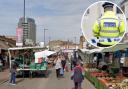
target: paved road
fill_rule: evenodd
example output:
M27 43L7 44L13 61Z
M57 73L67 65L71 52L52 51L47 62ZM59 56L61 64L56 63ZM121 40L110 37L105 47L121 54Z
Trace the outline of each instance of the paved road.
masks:
M2 83L2 82L7 80L9 76L9 71L10 70L6 69L1 72L0 73L0 83Z
M17 81L17 85L13 86L9 84L7 83L9 82L4 83L0 85L0 89L72 89L73 87L73 81L70 80L70 72L65 73L65 78L57 79L55 75L55 71L53 69L52 71L48 78L31 78L33 79L27 78L24 79L20 78L22 79L18 78ZM85 79L82 85L83 89L95 89L93 85L87 80Z

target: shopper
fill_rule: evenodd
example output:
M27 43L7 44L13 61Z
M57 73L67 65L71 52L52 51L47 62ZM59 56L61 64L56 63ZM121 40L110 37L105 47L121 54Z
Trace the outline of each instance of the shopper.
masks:
M16 85L16 70L17 66L15 62L13 60L12 63L10 71L10 84L12 85Z
M78 62L77 52L75 51L74 51L72 56L71 59L71 70L75 67L77 62Z
M62 58L61 62L63 70L64 70L66 64L66 60L64 56L62 56Z
M54 62L56 71L56 75L58 79L60 76L60 70L62 67L61 63L61 59L60 54L55 60Z
M60 72L62 77L64 77L64 72L66 64L66 60L63 54L61 57L61 66L62 64L61 72Z
M1 59L0 62L0 73L3 69L3 65Z
M3 66L4 66L4 62L2 54L0 52L0 59Z
M7 57L5 56L3 56L3 65L6 69L7 64L6 66L7 62Z
M72 72L72 74L71 78L74 82L75 89L82 89L81 86L82 82L84 79L84 74L82 73L84 73L83 69L80 64L78 61Z

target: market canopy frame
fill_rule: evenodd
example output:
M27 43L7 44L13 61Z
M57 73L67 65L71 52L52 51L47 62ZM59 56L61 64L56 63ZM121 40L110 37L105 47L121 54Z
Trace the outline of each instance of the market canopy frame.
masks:
M25 50L29 50L33 49L31 50L38 49L47 49L44 47L40 47L36 46L38 47L16 47L4 49L5 50L7 50L9 55L10 68L11 70L11 51L15 51L20 50L18 51Z
M88 49L79 49L80 52L81 50L81 52L89 54L94 53L99 53L110 52L114 52L120 50L124 50L128 48L128 44L126 43L120 43L112 47L108 48L102 48Z

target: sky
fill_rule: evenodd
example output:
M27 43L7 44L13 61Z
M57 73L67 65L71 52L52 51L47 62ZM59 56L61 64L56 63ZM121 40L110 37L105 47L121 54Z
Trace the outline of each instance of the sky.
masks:
M46 37L47 43L49 39L52 40L66 40L75 41L75 36L78 43L80 35L82 35L81 26L81 19L84 12L88 6L97 1L101 1L99 0L26 0L26 17L34 18L37 26L37 42L43 41L43 28L48 29L46 32ZM0 35L11 35L15 36L16 32L17 24L19 20L20 17L23 17L23 0L0 0ZM116 3L117 3L121 1L122 0L109 0Z

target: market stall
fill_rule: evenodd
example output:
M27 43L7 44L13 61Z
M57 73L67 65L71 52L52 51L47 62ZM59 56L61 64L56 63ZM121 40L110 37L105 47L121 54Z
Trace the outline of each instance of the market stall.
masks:
M115 46L110 48L106 48L92 49L91 50L87 49L78 50L80 55L81 55L84 60L85 64L85 71L86 71L85 75L88 80L90 80L91 83L94 84L97 89L128 89L128 80L127 82L128 76L127 78L128 74L128 64L127 60L128 54L127 56L128 52L128 45L126 44L119 44ZM120 62L122 58L123 60L124 58L123 63L123 64ZM97 67L97 61L98 60L99 60L99 63ZM95 58L96 56L97 58L97 59L96 61ZM96 63L96 66L93 65L95 65Z
M12 60L14 60L14 62L18 64L18 69L17 67L18 74L19 74L23 75L24 78L24 75L24 74L28 72L32 78L32 73L38 71L43 72L41 71L47 71L47 64L45 60L43 60L44 53L42 54L43 56L42 55L42 60L39 64L38 62L36 63L35 61L36 59L34 54L36 51L45 50L44 48L40 47L19 47L15 48L9 48L8 50L10 63L10 67L11 69ZM12 52L16 53L12 55ZM45 73L45 75L47 75L46 72Z
M39 67L38 68L39 70L43 70L46 71L47 69L47 65L49 62L49 58L47 58L51 55L55 54L57 52L52 51L44 50L45 51L35 52L34 56L35 54L35 64L38 64ZM41 63L42 63L42 64L41 65ZM42 65L43 65L43 66L42 67Z

